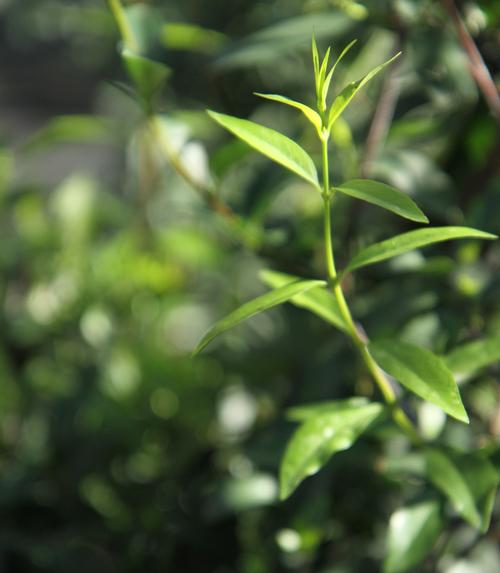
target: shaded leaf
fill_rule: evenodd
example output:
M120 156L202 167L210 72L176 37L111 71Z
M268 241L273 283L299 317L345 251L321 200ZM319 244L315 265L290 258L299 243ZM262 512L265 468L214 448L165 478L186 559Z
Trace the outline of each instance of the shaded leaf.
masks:
M370 342L369 351L382 369L399 381L402 385L422 398L438 406L451 416L463 422L468 423L468 417L461 400L457 385L451 373L442 359L426 349L394 340L389 340L378 342Z
M253 122L214 112L209 110L208 113L215 121L255 149L298 175L318 188L318 178L316 169L310 156L294 141L276 131Z
M458 513L474 527L484 532L488 529L491 516L492 504L498 482L498 475L493 466L488 459L476 453L465 454L434 448L430 448L425 451L427 477L451 502Z
M162 26L161 40L164 46L170 49L186 50L204 53L213 53L220 49L227 41L227 37L223 34L219 32L188 23L172 22L168 22Z
M316 128L319 134L321 131L322 123L319 114L307 105L295 101L280 95L272 94L264 94L255 92L255 95L269 100L278 102L295 108L300 110L306 117Z
M404 573L422 561L430 552L443 528L443 521L440 504L437 500L425 500L396 510L390 518L387 543L387 551L383 569L384 573Z
M324 411L306 420L296 431L289 442L282 461L280 475L280 491L281 499L287 498L305 478L318 472L321 468L335 452L348 449L367 428L377 419L384 410L382 404L370 403L369 404L338 409L334 404L329 411Z
M218 322L204 335L194 352L196 355L211 341L220 334L247 319L263 311L283 303L291 299L295 295L313 288L326 285L325 281L317 280L299 280L269 292L246 303Z
M369 72L362 78L347 85L334 100L329 112L328 123L329 129L341 114L356 94L363 86L386 66L396 59L401 54L399 52L391 58Z
M327 413L339 412L362 406L369 404L368 398L360 397L354 397L349 399L334 401L327 401L316 403L306 404L292 407L287 410L287 418L292 421L302 422L313 416L320 414Z
M399 215L404 218L418 222L425 223L429 223L428 219L412 199L405 194L390 186L380 182L364 179L357 179L346 182L334 189L355 198L363 200L386 209Z
M418 248L435 243L464 238L493 239L497 239L496 235L470 228L454 226L452 227L439 227L420 229L404 233L378 243L372 245L364 249L353 258L343 272L344 273L350 272L356 269L377 263Z
M129 75L133 81L139 93L145 102L149 104L151 100L163 86L171 71L167 66L160 62L152 60L126 49L122 50L122 57L126 66Z
M500 337L492 337L478 340L460 346L449 353L444 359L449 369L456 374L465 375L469 376L474 374L479 370L485 367L500 361Z
M307 309L339 329L346 332L347 328L343 319L337 302L333 294L323 287L318 287L295 296L289 301L296 306ZM296 276L274 271L265 270L260 272L260 276L264 283L273 288L278 288L300 279Z

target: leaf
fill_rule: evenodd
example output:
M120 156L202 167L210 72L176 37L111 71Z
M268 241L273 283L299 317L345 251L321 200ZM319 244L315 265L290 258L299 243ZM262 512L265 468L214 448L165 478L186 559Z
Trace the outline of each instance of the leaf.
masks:
M356 94L363 86L386 66L396 59L401 53L401 51L388 60L372 70L359 80L352 82L345 87L335 99L333 102L329 112L328 125L329 129L344 110Z
M209 54L214 53L218 50L227 42L228 38L222 33L209 29L186 23L174 22L170 22L162 26L161 40L164 46L170 49L187 50Z
M432 244L445 241L464 238L493 239L497 238L495 235L474 229L465 227L452 226L454 227L438 227L422 229L407 232L394 237L372 245L363 250L352 259L343 273L351 272L356 269L377 263L415 249Z
M375 181L364 179L357 179L346 182L334 189L355 198L360 199L384 208L410 220L423 223L429 223L428 219L416 204L407 195L388 185Z
M295 108L300 110L306 117L316 128L319 134L321 132L322 124L321 119L318 113L308 106L299 102L290 99L280 95L272 94L264 94L255 92L255 95L269 100L278 102Z
M394 340L369 343L369 350L375 360L382 369L399 381L402 385L422 398L438 406L451 416L463 422L468 423L469 419L462 403L456 382L443 360L426 349Z
M342 331L346 331L347 328L343 319L337 302L333 294L323 287L319 287L300 294L293 297L289 302L298 307L307 309ZM261 280L267 285L273 288L278 288L295 281L300 278L296 276L269 270L265 270L260 273Z
M498 482L498 475L490 461L478 453L466 454L434 448L425 449L426 469L427 477L451 502L457 512L474 527L478 529L484 533L488 529L492 510L491 500L495 493Z
M218 113L208 110L208 114L218 123L255 149L298 175L319 188L317 172L313 162L309 155L294 141L276 131L253 122Z
M203 337L195 349L194 354L198 353L214 339L215 337L245 320L261 312L290 300L291 298L300 293L317 287L326 285L326 281L316 280L299 280L269 292L246 303L215 324Z
M130 77L136 86L139 93L145 102L149 104L151 100L163 86L171 71L167 66L160 62L152 60L131 51L127 49L123 49L121 54Z
M365 405L348 407L339 409L334 406L330 411L326 411L307 419L296 431L289 442L282 461L280 475L280 493L281 499L287 498L305 478L318 472L321 468L335 452L341 451L349 448L368 427L380 416L384 409L381 404L371 403Z
M323 108L326 109L326 102L331 81L336 68L339 63L351 48L357 41L356 39L348 44L343 50L335 62L330 71L324 82L322 89L321 99Z
M429 554L443 528L443 521L440 504L437 500L425 500L396 510L390 518L387 545L387 552L383 569L384 573L404 573L418 564Z
M338 412L353 409L351 408L368 405L369 403L368 399L361 397L354 397L349 399L334 401L326 401L318 403L314 403L301 405L290 408L287 411L287 418L292 421L302 422L313 416L317 416L318 414Z
M479 370L496 362L500 361L500 337L497 336L471 342L458 347L449 353L444 359L449 369L456 374L469 376L474 374Z

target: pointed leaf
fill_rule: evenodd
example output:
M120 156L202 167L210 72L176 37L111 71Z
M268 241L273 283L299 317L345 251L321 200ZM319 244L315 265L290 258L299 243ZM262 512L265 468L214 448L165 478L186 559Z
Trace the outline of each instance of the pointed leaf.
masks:
M318 472L321 468L335 452L348 449L369 426L379 417L385 408L380 404L372 403L366 405L356 406L339 410L334 407L330 411L326 411L307 419L296 431L289 442L282 461L280 475L280 491L281 499L287 498L305 478Z
M437 500L425 500L396 510L391 517L389 524L387 551L383 569L384 573L403 573L411 569L418 564L429 554L444 526L440 505Z
M323 107L326 108L326 103L329 89L332 78L336 68L339 63L351 48L357 41L356 39L348 44L343 50L335 62L326 78L322 88L322 99Z
M253 122L214 112L209 110L209 114L214 120L255 149L303 178L319 188L317 172L313 162L309 155L294 141L276 131Z
M329 112L328 125L330 129L336 120L342 113L355 95L363 86L386 66L396 59L400 55L401 51L390 59L372 70L359 80L352 82L345 87L335 99L333 102Z
M299 280L269 292L246 303L218 322L206 333L199 343L194 352L194 355L198 353L213 340L216 336L233 327L256 314L283 303L289 300L298 294L317 287L326 285L325 281L317 280Z
M386 209L410 220L423 223L429 223L428 219L416 204L405 194L390 186L380 182L364 179L355 179L342 184L335 189L354 198L363 200Z
M317 45L314 33L313 32L312 41L312 54L314 71L315 79L316 91L318 91L319 81L319 55L317 47Z
M500 337L492 337L467 343L453 350L445 357L445 361L449 369L458 375L471 376L481 369L485 367L500 361Z
M272 94L264 94L255 92L255 95L269 100L278 102L295 108L300 110L306 117L316 128L319 134L321 131L322 123L319 114L311 108L304 104L295 101L280 95Z
M425 451L427 477L451 502L458 513L474 527L484 532L488 529L491 516L492 507L491 500L498 484L498 475L493 466L488 459L477 453L466 454L434 448L430 448Z
M289 302L298 307L307 309L342 331L346 331L347 328L343 319L337 302L333 294L323 287L319 287L300 294L293 297ZM299 277L274 271L265 270L260 273L261 278L265 284L273 288L278 288L291 283L299 279Z
M438 406L451 416L463 422L468 423L468 417L461 400L457 385L451 373L447 368L443 360L426 349L394 340L374 342L369 344L369 350L373 357L380 367L397 380L408 389L424 399Z
M313 416L316 416L320 414L338 412L349 410L357 407L369 405L368 399L361 397L354 397L348 399L333 401L325 401L317 403L305 404L293 407L287 410L287 418L292 421L302 422Z
M133 52L128 49L123 49L121 54L129 75L135 84L139 93L145 102L149 103L151 99L163 86L171 71L167 66L160 62L152 60Z
M363 250L354 257L344 271L343 274L365 266L371 265L396 256L403 253L428 245L445 241L464 238L493 239L497 238L495 235L474 229L465 227L452 226L454 227L439 227L420 229L413 231L407 232L386 240L372 245Z

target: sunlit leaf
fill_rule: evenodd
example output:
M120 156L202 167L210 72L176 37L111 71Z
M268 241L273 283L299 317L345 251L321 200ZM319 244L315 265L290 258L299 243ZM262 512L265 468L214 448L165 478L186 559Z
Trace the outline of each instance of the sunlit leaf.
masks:
M348 449L358 438L384 411L382 404L372 403L338 410L334 405L330 411L324 411L306 420L293 435L287 447L282 461L280 475L280 494L282 499L287 498L305 478L318 472L321 468L335 452Z
M496 235L470 228L454 226L455 227L439 227L420 229L414 231L410 231L367 247L355 256L350 262L344 272L345 273L350 272L356 269L377 263L388 259L409 251L432 244L457 239L468 238L487 239L491 240L497 238Z
M269 100L278 102L295 108L300 110L306 117L316 128L319 134L321 131L322 123L319 114L311 108L304 104L295 101L280 95L270 94L254 93L258 96Z
M347 328L343 319L337 302L333 294L323 287L319 287L300 294L295 296L289 301L296 306L307 309L339 329L345 331ZM260 272L260 276L264 283L273 288L278 288L291 283L299 279L299 277L275 271L265 270Z
M255 149L288 169L318 187L318 178L316 169L311 158L297 143L278 132L250 121L214 112L209 110L209 114L215 121Z
M125 48L122 52L122 57L126 66L129 75L133 81L139 93L146 103L150 103L151 100L163 86L171 71L165 64L150 59L130 51Z
M322 87L321 99L322 103L322 108L326 110L326 105L328 93L332 78L336 68L339 63L351 48L358 40L353 40L345 47L335 62L325 80Z
M451 373L442 359L426 349L395 340L375 342L369 343L369 350L375 360L382 369L399 381L402 385L422 398L438 406L451 416L463 422L468 423L468 417L461 400L457 385Z
M397 509L390 518L388 534L386 556L383 569L383 573L403 573L411 569L422 561L430 552L443 528L443 521L440 504L437 500L426 500Z
M382 64L372 70L359 80L352 82L345 87L335 99L333 102L329 112L328 123L329 129L347 106L360 89L386 66L396 59L401 54L397 52L397 54Z
M500 361L500 337L491 337L467 343L456 348L447 355L444 359L449 369L458 375L471 376L481 369L485 367Z
M428 219L414 202L407 195L388 185L375 181L363 179L356 179L342 184L334 189L355 198L363 200L386 209L399 215L404 218L423 223L428 223Z
M469 453L465 454L434 448L430 448L425 451L427 477L451 502L458 513L474 527L484 532L488 529L492 510L492 501L500 478L489 460L478 453Z
M198 353L214 339L215 337L245 320L261 312L288 301L296 295L306 291L317 287L326 285L326 281L316 280L299 280L269 292L246 303L218 322L204 335L194 352L194 355Z

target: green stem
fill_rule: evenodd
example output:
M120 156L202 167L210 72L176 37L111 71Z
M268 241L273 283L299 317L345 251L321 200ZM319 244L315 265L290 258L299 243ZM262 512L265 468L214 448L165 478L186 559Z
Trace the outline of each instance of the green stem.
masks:
M118 26L124 46L134 52L139 52L139 45L128 20L124 9L120 1L121 0L108 0L108 4Z
M397 398L390 383L369 352L366 339L360 333L354 322L340 283L336 271L332 241L331 218L331 194L329 186L328 139L322 139L323 177L324 223L325 254L329 281L332 286L332 290L347 328L347 333L357 348L366 366L379 388L387 404L391 407L393 418L398 425L403 429L414 445L422 444L422 441L411 421L397 403Z

